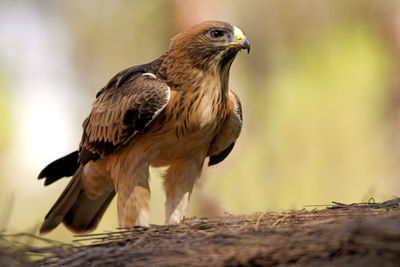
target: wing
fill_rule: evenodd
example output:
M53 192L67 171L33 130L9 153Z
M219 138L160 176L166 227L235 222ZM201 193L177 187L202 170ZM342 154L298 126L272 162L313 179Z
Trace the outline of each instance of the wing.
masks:
M236 140L241 132L243 119L242 114L242 110L240 100L234 92L230 91L229 98L230 106L232 107L229 115L227 119L221 129L212 142L209 151L208 155L210 159L208 164L209 166L217 164L224 160L229 154L233 148Z
M117 149L124 144L137 133L145 129L164 109L169 102L170 90L166 83L159 79L152 73L136 73L124 79L123 83L119 82L106 86L106 90L103 89L93 104L92 110L89 116L83 123L83 133L79 151L79 163L84 164L91 160L95 160L109 154Z

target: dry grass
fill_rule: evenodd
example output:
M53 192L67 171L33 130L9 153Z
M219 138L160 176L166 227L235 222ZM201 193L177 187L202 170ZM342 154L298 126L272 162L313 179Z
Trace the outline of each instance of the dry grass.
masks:
M74 244L64 244L45 239L40 239L48 245L41 248L15 243L19 236L12 236L14 241L10 242L10 236L2 236L2 248L0 252L0 263L9 266L23 266L29 264L44 266L94 266L103 265L123 266L229 266L314 265L397 266L400 261L400 198L380 203L361 203L346 205L339 202L322 210L279 212L266 212L250 215L228 216L213 218L187 219L181 225L122 228L114 232L78 236ZM25 234L19 237L40 238ZM32 263L32 256L37 256L36 261Z

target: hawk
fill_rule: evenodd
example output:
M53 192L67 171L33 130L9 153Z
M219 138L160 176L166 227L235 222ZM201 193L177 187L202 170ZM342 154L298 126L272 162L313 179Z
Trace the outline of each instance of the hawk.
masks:
M175 224L180 222L184 217L195 180L200 176L204 160L209 157L208 165L214 165L224 160L231 151L240 133L242 125L242 115L240 99L229 88L229 73L231 65L237 54L242 49L250 50L249 41L238 27L222 21L206 21L180 33L171 39L168 51L150 63L128 68L115 75L97 94L90 113L83 123L83 132L79 150L54 161L44 168L39 175L39 179L45 178L45 186L63 177L74 176L46 216L40 230L42 234L49 232L62 222L68 229L76 233L88 232L95 229L112 199L117 195L118 222L122 226L149 226L149 166L159 167L169 166L163 177L166 199L166 224Z

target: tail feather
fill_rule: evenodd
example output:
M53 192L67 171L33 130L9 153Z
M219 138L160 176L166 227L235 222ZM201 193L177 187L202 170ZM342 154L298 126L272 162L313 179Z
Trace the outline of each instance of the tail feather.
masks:
M40 233L43 234L48 232L52 230L56 227L62 222L65 215L76 201L81 191L81 179L83 170L83 166L80 166L69 183L55 203L47 214L43 223L40 229Z
M114 187L112 187L104 192L101 196L96 199L89 199L84 191L83 192L82 185L83 165L81 165L75 173L70 182L46 216L44 221L40 229L40 234L46 234L58 226L62 221L66 226L67 228L76 233L81 233L93 230L97 225L109 204L115 195Z
M94 200L87 197L85 193L82 192L79 196L77 200L72 207L65 216L63 220L64 225L70 230L76 233L80 233L89 232L95 229L100 221L105 211L114 197L115 195L114 187L112 187L100 197Z
M63 177L73 176L77 170L79 166L78 160L79 156L78 151L75 151L61 158L56 160L45 167L39 174L38 179L46 178L44 185L48 185L54 182Z

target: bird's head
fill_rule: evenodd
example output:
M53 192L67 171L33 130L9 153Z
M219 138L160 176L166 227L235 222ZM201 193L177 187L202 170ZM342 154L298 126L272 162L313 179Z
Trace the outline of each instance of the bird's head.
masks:
M226 65L229 67L238 52L243 49L250 51L250 45L249 41L241 30L237 27L225 22L219 21L206 21L178 34L174 37L171 40L169 52L183 58L190 58L193 66L203 69L207 69L214 65L218 65L222 67Z

